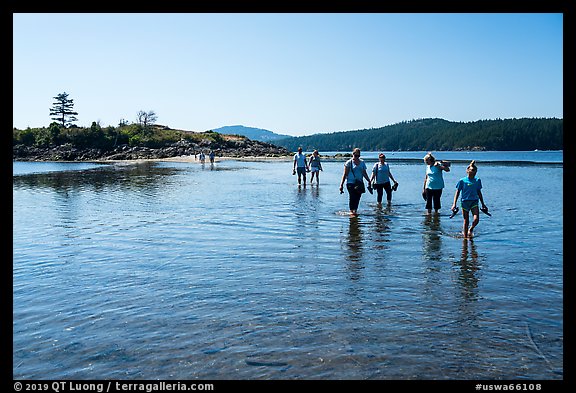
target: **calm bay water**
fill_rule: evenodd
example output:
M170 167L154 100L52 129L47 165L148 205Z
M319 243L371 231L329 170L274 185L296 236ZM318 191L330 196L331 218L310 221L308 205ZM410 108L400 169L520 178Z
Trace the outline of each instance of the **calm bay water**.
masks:
M487 153L476 153L485 199L493 217L482 216L473 241L460 239L461 217L448 218L456 181L465 175L466 164L451 152L436 157L457 160L446 175L441 214L427 218L420 193L425 169L421 162L391 161L391 170L400 184L390 207L377 208L375 195L363 195L357 219L347 216L347 194L337 192L343 168L342 161L325 161L320 186L297 187L290 161L255 162L221 161L212 166L189 162L150 162L108 165L60 163L13 163L13 375L20 379L563 379L563 212L562 152L542 160L499 157L482 160ZM534 151L528 157L543 157Z

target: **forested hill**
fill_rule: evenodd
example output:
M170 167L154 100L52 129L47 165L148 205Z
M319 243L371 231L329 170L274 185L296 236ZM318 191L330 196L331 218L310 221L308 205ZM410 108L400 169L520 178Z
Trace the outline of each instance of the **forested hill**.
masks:
M422 151L465 150L563 150L563 119L551 118L532 118L485 120L470 122L453 122L436 118L430 118L403 122L385 127L287 138L274 141L274 143L294 151L300 146L306 151L317 149L324 151L349 151L356 147L369 151Z

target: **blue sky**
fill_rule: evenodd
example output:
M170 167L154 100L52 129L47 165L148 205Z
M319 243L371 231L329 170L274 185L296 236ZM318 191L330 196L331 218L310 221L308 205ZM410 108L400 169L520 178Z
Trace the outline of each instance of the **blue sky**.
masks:
M437 117L453 121L474 121L482 119L533 117L563 117L563 15L558 13L379 14L343 13L251 13L185 14L155 13L116 14L111 13L53 14L15 13L13 17L13 126L19 128L48 126L50 122L49 110L57 94L67 92L73 100L79 126L88 126L95 120L103 126L118 125L121 119L134 123L138 110L155 111L158 123L179 129L203 131L229 125L242 125L267 129L278 133L298 135L379 127L417 118Z

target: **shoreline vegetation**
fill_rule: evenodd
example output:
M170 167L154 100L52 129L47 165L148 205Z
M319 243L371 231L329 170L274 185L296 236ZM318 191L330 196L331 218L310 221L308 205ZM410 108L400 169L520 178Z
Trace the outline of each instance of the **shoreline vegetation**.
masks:
M456 123L438 119L421 119L376 129L331 133L275 140L271 143L251 139L242 135L221 134L214 131L198 132L172 129L161 125L125 124L103 128L95 122L88 128L82 128L72 125L66 126L53 122L49 127L20 129L13 128L13 161L91 161L106 162L140 160L159 160L163 159L193 161L202 151L206 156L211 150L218 159L291 159L297 145L308 151L349 151L353 146L365 151L444 151L563 150L563 119L523 119L491 120L468 123ZM349 153L321 157L335 160L349 158Z

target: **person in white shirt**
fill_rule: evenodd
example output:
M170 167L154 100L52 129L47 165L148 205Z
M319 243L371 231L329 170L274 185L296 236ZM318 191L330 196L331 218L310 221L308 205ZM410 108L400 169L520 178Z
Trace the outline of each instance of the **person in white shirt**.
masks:
M294 155L293 166L293 175L297 173L298 177L298 184L301 185L301 178L305 187L306 183L306 172L309 171L308 165L305 154L304 155L302 151L302 147L298 147L298 152Z

